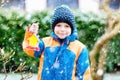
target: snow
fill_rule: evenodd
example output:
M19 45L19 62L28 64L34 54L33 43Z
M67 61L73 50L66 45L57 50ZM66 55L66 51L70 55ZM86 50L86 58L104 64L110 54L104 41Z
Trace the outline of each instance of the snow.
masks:
M104 76L103 80L120 80L120 73L105 73ZM20 80L21 79L21 75L17 73L9 73L7 79L5 80L17 80L15 79ZM29 79L27 80L37 80L37 74L32 74L32 77ZM0 76L0 80L4 80L5 74L2 74L1 72ZM76 79L77 80L78 80L77 76ZM24 76L27 75L26 73Z
M97 73L99 76L103 75L103 70L101 69L100 68L97 72Z

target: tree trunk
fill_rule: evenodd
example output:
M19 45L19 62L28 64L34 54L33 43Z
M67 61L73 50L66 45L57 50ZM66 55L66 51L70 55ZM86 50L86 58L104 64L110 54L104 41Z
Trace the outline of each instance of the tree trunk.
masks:
M120 12L118 11L113 11L109 8L109 4L110 0L103 0L103 2L100 6L101 10L104 10L106 12L107 16L107 21L105 29L105 33L97 40L93 48L90 52L91 69L91 73L92 77L93 80L102 80L103 78L104 70L104 66L106 62L107 50L107 46L110 40L118 34L120 30L120 14L119 16ZM96 60L97 59L97 55L99 52L99 60L98 65Z

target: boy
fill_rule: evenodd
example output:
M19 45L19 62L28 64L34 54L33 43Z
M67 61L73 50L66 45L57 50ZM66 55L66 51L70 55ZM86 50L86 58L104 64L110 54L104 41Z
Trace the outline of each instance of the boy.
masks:
M28 55L40 58L40 64L38 74L38 80L90 80L90 66L89 62L88 51L84 44L78 41L77 38L77 32L75 24L75 18L73 14L68 6L63 5L61 6L60 6L55 9L51 23L52 31L51 35L48 37L46 37L41 40L38 39L36 35L38 30L38 24L35 23L27 29L23 43L23 48L24 50Z

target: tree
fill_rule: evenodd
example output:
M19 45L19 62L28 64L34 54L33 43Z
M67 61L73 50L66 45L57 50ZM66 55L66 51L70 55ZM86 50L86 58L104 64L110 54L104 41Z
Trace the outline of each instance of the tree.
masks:
M109 6L110 0L103 0L103 1L100 6L100 9L106 13L107 17L107 19L105 28L105 32L95 43L93 48L90 52L91 68L91 72L93 80L102 80L102 78L104 74L103 75L104 71L104 66L106 63L107 49L107 45L108 45L110 40L116 36L120 31L120 13L119 9L118 11L115 11L111 9L110 8ZM97 56L99 54L98 64L97 65L97 60L96 62Z

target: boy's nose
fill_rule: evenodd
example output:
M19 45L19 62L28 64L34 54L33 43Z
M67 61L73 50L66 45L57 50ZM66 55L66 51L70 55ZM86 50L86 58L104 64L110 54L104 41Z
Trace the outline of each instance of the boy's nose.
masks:
M65 30L64 26L61 26L61 30Z

